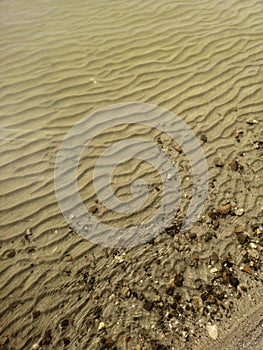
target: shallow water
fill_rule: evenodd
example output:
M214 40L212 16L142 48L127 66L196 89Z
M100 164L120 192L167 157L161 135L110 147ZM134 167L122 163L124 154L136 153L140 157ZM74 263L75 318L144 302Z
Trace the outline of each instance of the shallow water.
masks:
M227 162L238 156L240 149L248 154L244 161L247 171L245 179L223 173L218 191L208 197L207 203L221 202L233 194L239 206L245 208L248 219L262 215L262 192L259 185L262 180L262 155L251 153L250 143L260 138L262 127L256 125L248 126L245 122L248 117L262 122L263 98L262 86L263 72L263 5L261 0L241 1L134 1L49 1L34 2L27 0L9 2L4 0L0 5L0 188L1 207L0 236L3 254L14 247L17 252L15 261L19 268L15 267L10 259L6 260L0 278L6 282L1 292L4 297L21 286L25 294L33 284L28 275L30 261L41 267L37 280L42 278L41 253L51 265L54 252L70 251L81 245L80 241L68 243L67 224L59 209L54 190L54 169L57 153L63 139L72 126L89 114L112 104L130 102L143 102L160 106L174 113L185 121L199 138L201 133L207 134L208 142L202 145L207 158L210 178L217 177L220 171L213 166L213 159L218 155ZM79 171L82 196L91 206L94 198L84 189L89 180L85 176L89 163L90 152L84 152ZM27 228L31 232L40 255L28 257L24 238ZM246 142L237 148L235 139L231 135L237 129L244 130ZM188 167L184 158L179 158L182 176L189 177ZM100 150L106 139L98 136L96 147ZM147 174L148 168L138 165L139 175ZM116 129L108 136L110 141L116 138ZM128 190L124 187L119 194L125 198ZM15 274L19 275L19 279L7 277ZM85 254L86 247L82 247L80 255ZM152 181L158 181L153 174ZM225 250L224 243L219 249ZM141 132L140 126L135 132Z

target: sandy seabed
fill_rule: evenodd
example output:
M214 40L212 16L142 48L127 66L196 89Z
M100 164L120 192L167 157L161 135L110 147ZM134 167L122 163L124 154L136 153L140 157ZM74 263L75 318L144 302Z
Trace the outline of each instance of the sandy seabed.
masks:
M190 349L263 350L262 272L263 230L263 150L263 91L263 4L261 0L229 1L96 1L3 1L0 5L0 112L0 194L1 198L0 215L0 349L102 349L133 350ZM60 144L71 127L86 115L109 105L126 102L146 102L166 108L182 118L193 130L202 147L208 163L209 190L202 214L190 231L184 234L180 233L180 220L184 213L184 206L172 225L150 242L131 249L101 247L85 240L68 226L58 206L54 190L54 165ZM91 206L97 205L87 189L86 174L92 152L85 151L79 169L79 187L84 202ZM171 152L180 170L183 183L191 174L185 156L177 150ZM147 168L140 164L131 168L130 177L138 170L138 176L147 174ZM99 151L105 140L98 136L95 149ZM93 214L103 218L104 212L98 207ZM185 200L191 196L191 190L185 185ZM108 138L114 141L116 134L113 129ZM165 141L162 148L169 149Z

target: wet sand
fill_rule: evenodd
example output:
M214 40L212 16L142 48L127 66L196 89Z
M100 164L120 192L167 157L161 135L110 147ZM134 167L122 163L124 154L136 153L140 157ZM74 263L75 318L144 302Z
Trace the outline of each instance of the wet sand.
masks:
M0 193L1 199L0 244L0 349L7 349L202 349L262 349L263 335L262 297L263 177L262 124L263 6L261 1L193 1L181 2L159 1L128 2L82 1L77 4L72 1L62 2L41 1L37 3L24 1L1 1L0 68ZM129 250L104 248L86 241L69 227L59 209L54 190L54 165L59 147L68 130L85 115L112 104L133 101L151 103L166 108L182 118L195 132L207 159L209 174L209 192L202 215L191 231L185 234L178 232L181 217L176 218L173 226L151 242ZM83 155L79 170L81 195L86 203L91 203L85 177L90 157L88 150ZM173 153L185 183L191 173L183 154ZM104 142L103 136L96 139L98 150ZM185 199L190 198L191 192L185 185ZM145 175L146 169L142 164L138 176ZM110 140L117 134L113 130Z

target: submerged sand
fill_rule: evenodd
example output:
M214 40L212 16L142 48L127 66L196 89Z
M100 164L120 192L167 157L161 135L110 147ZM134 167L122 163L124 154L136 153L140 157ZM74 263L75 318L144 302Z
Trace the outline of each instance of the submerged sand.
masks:
M167 1L96 1L63 1L2 1L0 7L0 49L1 53L0 70L0 193L1 199L0 244L0 349L7 349L197 349L263 349L262 283L263 195L262 189L263 171L263 117L262 67L263 63L263 1ZM176 218L173 227L165 231L149 243L130 249L108 249L88 242L70 228L59 210L54 190L54 165L59 147L68 130L85 115L112 104L136 101L151 103L166 108L182 118L195 132L207 159L209 174L209 193L200 219L187 234L179 233L180 218ZM91 205L85 174L89 166L90 153L86 151L79 169L81 196ZM184 180L189 176L189 165L183 155L175 151L174 155ZM96 141L98 150L105 140L99 136ZM138 175L145 175L146 169L142 164ZM113 130L108 139L113 140L116 134Z

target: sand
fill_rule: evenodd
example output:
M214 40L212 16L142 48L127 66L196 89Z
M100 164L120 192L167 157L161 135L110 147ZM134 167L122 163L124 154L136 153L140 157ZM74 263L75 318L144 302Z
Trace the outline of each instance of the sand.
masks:
M262 190L263 94L262 90L263 40L263 5L260 0L242 1L121 1L12 1L3 0L0 5L0 93L0 194L1 198L0 215L0 349L7 349L187 349L263 349L262 280L263 194ZM150 242L131 249L109 249L89 242L69 227L58 206L54 188L54 167L58 150L63 139L72 126L88 114L114 103L143 102L158 105L176 114L191 127L202 147L208 163L209 193L199 220L187 234L178 233L179 218L175 218L174 226ZM94 199L87 190L85 175L90 165L90 152L85 151L79 170L81 196L88 205L94 205ZM184 179L192 174L184 155L172 152ZM95 144L98 150L104 142L103 137L98 137ZM141 165L139 175L147 174L147 168ZM108 139L113 140L117 133L113 130ZM186 186L186 203L191 194Z

